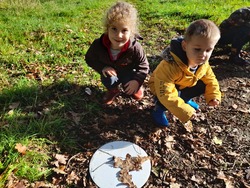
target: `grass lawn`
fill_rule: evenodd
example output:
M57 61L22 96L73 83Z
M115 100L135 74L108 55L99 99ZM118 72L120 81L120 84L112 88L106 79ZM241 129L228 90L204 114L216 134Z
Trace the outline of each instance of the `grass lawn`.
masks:
M51 175L52 169L49 164L55 154L66 153L71 156L83 149L79 144L79 139L72 128L76 124L88 124L91 119L102 111L98 103L85 100L82 89L86 87L104 89L97 74L85 64L84 56L89 46L94 39L100 36L103 31L102 24L102 18L104 11L116 1L104 0L12 0L1 0L0 5L0 116L0 187L4 187L9 183L12 176L25 179L30 182L45 180ZM177 1L171 0L129 0L137 7L140 17L140 32L144 39L142 44L148 56L158 55L169 42L172 37L182 34L189 23L196 19L203 18L211 19L217 24L230 15L231 12L250 3L250 0L227 0L223 1L213 0L181 0Z

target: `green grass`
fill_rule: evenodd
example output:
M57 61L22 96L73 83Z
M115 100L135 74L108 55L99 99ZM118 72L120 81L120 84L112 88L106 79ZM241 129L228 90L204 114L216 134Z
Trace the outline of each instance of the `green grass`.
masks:
M0 140L1 138L0 145L1 143L0 151L5 157L1 157L0 166L0 171L2 172L0 178L0 186L3 187L5 182L13 172L16 176L25 178L32 182L48 176L51 170L47 167L49 163L47 163L50 158L49 154L49 146L51 143L46 139L38 138L34 135L24 136L21 132L13 131L9 131L11 130L6 128L2 130L5 134L0 133ZM15 148L16 143L21 143L22 145L27 146L27 150L25 155L19 154Z
M56 144L58 152L67 152L73 154L81 149L77 144L79 140L72 131L77 122L72 120L70 114L76 113L81 117L80 121L82 125L89 124L90 119L101 113L101 109L96 102L84 97L84 88L89 87L94 90L104 90L97 74L85 64L84 56L91 42L103 32L102 23L103 10L107 8L115 1L105 0L53 0L1 0L0 5L0 76L0 187L4 186L9 176L13 173L20 178L24 178L32 182L49 176L51 172L49 165L52 155L52 147ZM182 33L189 23L195 19L204 18L212 19L217 25L233 11L250 3L246 0L221 1L185 0L176 1L172 0L130 0L138 9L141 21L140 32L144 39L142 43L149 56L156 55L167 45L172 37ZM26 155L22 155L14 148L17 143L27 146L28 150Z

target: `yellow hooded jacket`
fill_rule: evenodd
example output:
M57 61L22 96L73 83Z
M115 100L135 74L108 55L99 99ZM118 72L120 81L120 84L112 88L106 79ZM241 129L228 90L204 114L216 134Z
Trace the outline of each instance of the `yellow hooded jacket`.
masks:
M149 80L149 86L151 91L166 108L173 114L182 122L185 123L190 119L194 112L194 108L184 102L184 100L178 96L178 91L175 85L179 85L179 91L187 87L192 87L196 85L198 80L202 80L206 86L204 95L207 103L213 99L221 100L221 93L219 88L219 84L215 76L211 67L208 61L198 67L198 68L194 75L189 69L187 64L186 64L181 60L186 58L182 50L181 45L177 44L179 50L177 51L182 51L179 58L174 52L176 50L170 49L170 55L172 56L172 60L162 60L152 74Z

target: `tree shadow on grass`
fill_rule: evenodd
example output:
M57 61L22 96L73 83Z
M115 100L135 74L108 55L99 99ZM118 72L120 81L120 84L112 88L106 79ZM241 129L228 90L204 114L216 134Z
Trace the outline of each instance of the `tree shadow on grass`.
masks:
M25 84L17 88L10 88L2 92L0 95L1 108L0 115L2 123L1 126L3 132L7 129L12 130L12 134L19 135L19 139L30 137L46 138L51 147L49 155L51 158L51 169L55 167L53 163L56 154L62 154L68 157L68 162L64 171L69 174L73 171L78 175L82 177L77 184L80 187L84 187L82 180L87 180L89 185L93 185L87 167L92 155L98 148L107 143L112 141L123 140L135 143L140 143L143 139L148 137L154 126L150 116L150 111L152 104L152 98L147 88L144 99L137 101L124 95L117 97L113 104L105 107L101 104L103 92L100 88L89 85L83 86L73 84L63 81L44 87L35 84L31 85ZM60 180L59 184L67 184L66 179L68 177L63 174L52 173L49 182L54 178ZM12 118L6 116L12 111Z
M74 115L80 111L84 116L96 113L98 110L96 103L91 97L86 98L86 94L82 88L76 85L73 85L66 82L60 82L46 87L42 87L38 85L26 85L10 88L2 92L0 96L1 108L1 118L9 127L11 129L12 124L19 124L19 127L22 127L23 134L28 135L35 135L39 137L45 137L54 142L58 143L65 142L65 147L61 147L71 149L76 147L74 146L66 146L70 144L70 140L73 142L74 135L67 131L73 123L69 117ZM9 112L13 110L12 117L8 117Z
M146 84L145 98L140 101L136 101L123 95L118 97L111 106L103 106L101 103L103 93L102 89L96 86L88 85L78 85L63 81L44 87L40 86L36 84L32 85L24 84L17 88L10 88L0 94L2 127L7 125L10 130L14 124L21 128L15 130L14 134L18 132L20 136L34 136L48 139L54 143L51 153L51 157L58 153L61 153L68 156L68 160L67 165L64 171L69 175L61 174L52 174L50 178L56 178L61 184L66 185L67 177L73 172L77 174L80 178L77 183L78 187L86 187L86 185L93 185L88 172L88 166L92 155L97 149L108 142L120 140L130 141L139 145L149 154L154 156L155 149L162 150L163 155L166 148L163 142L158 142L157 139L162 140L169 135L179 133L173 129L181 127L175 124L165 131L160 131L159 136L155 132L157 129L152 120L150 114L153 103L153 97ZM13 118L6 118L11 110L18 111L20 115ZM227 65L222 64L216 65L212 62L215 72L221 73L218 68L222 68ZM222 73L221 80L227 78ZM88 87L91 93L85 91ZM156 56L155 62L159 61ZM83 180L89 182L84 184ZM157 178L153 173L152 177ZM152 146L156 144L156 148ZM153 182L153 178L149 181Z
M67 153L75 153L81 151L88 151L96 149L108 141L125 138L128 139L128 131L131 126L136 126L139 120L138 117L142 117L145 109L151 105L146 103L141 110L139 106L144 103L142 101L138 102L132 99L122 97L118 97L117 102L110 106L104 106L100 103L104 92L97 87L73 85L65 81L53 84L46 87L42 87L37 85L24 86L17 88L10 88L0 94L1 110L1 118L4 125L8 125L11 130L12 124L18 124L25 137L26 136L36 135L38 137L46 138L51 141L58 144L57 149ZM11 111L18 112L16 116L14 115L11 119L5 116ZM91 92L85 92L87 87Z

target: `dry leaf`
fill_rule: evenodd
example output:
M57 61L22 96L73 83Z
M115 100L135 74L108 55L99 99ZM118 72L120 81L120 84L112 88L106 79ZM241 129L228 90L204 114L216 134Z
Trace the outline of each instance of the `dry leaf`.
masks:
M57 159L60 164L66 164L67 159L68 157L64 155L58 154L56 154L55 157Z
M114 157L114 167L117 168L122 168L123 166L123 160L122 159L118 157Z
M197 178L194 174L191 178L191 180L199 184L202 183L203 180L198 177Z
M103 115L103 119L102 119L104 124L109 125L116 121L117 121L117 120L119 116L115 115L109 115L104 113Z
M165 139L165 145L168 149L172 149L173 147L174 141L174 137L172 136L167 136Z
M240 154L232 151L227 151L227 154L235 157L240 156Z
M66 172L58 168L53 168L53 171L57 173L58 174L68 174Z
M20 102L13 102L15 103L11 103L9 106L10 110L11 108L12 110L17 108L20 104Z
M168 142L170 142L174 141L174 137L172 136L168 136L164 139Z
M67 177L66 181L70 184L72 184L74 182L76 185L78 180L79 182L79 177L77 175L73 170Z
M13 109L9 111L8 110L8 115L13 115L14 114L14 110Z
M218 138L215 136L214 135L213 142L218 145L222 145L222 140Z
M81 118L81 114L80 113L76 113L72 111L68 112L72 115L72 118L76 125L79 125Z
M217 176L217 178L223 180L225 184L225 188L234 188L233 184L231 180L232 178L230 180L230 177L227 177L224 173L223 171L220 171Z
M132 175L130 175L128 170L123 168L124 169L120 169L122 170L120 171L118 180L125 184L126 184L130 187L128 188L136 188L137 186L133 183L132 179Z
M16 150L17 148L17 151L23 155L27 154L26 153L27 147L22 145L21 143L17 143L15 147Z
M20 181L13 186L16 188L26 188L25 183L22 181Z
M125 160L123 160L119 157L115 157L114 155L114 167L117 168L121 168L119 175L118 180L127 185L131 188L136 188L136 186L132 181L132 176L128 173L131 171L137 171L141 169L142 169L142 163L150 159L150 157L146 156L141 156L133 157L132 158L130 154L127 154Z
M237 104L234 104L232 105L233 109L237 109L238 108Z
M192 132L193 130L193 126L191 121L186 122L185 124L183 124L185 129L186 129L187 132Z
M170 188L180 188L182 186L180 184L176 183L170 183Z
M250 178L250 169L248 169L244 171L248 174L246 174L246 179L249 180Z

